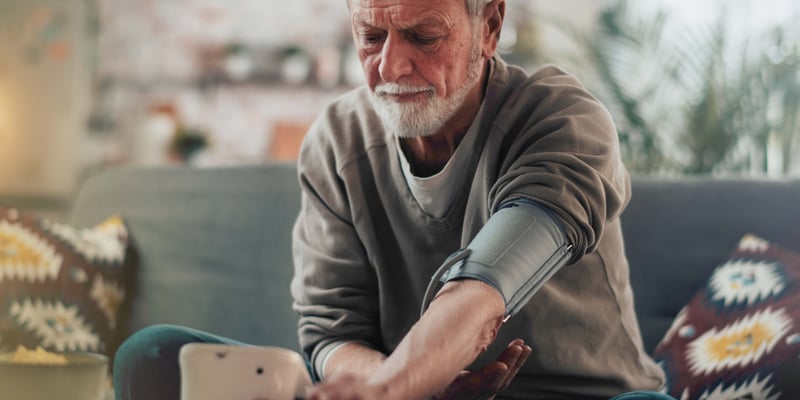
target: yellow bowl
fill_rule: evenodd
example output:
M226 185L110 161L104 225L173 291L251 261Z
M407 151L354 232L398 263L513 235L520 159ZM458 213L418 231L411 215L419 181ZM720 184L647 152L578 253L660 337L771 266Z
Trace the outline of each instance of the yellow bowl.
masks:
M68 352L63 354L68 362L64 365L38 364L29 364L13 362L9 357L0 357L0 399L29 400L101 400L105 398L108 361L108 357L100 354L83 352Z

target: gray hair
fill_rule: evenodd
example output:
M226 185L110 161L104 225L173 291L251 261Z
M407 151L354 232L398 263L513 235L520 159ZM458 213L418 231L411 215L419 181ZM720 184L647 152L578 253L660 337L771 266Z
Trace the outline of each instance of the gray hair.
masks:
M487 4L491 3L492 0L465 0L466 7L468 12L468 14L471 18L475 18L480 16L482 11L484 10Z
M469 16L474 19L474 18L479 17L481 13L484 9L492 0L464 0L467 11ZM346 2L349 9L351 1L347 0Z

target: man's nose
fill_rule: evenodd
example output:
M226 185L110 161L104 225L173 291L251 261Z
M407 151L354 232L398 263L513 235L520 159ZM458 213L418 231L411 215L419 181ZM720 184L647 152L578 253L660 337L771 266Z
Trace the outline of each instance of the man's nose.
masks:
M381 60L379 66L379 73L383 82L397 82L399 79L412 73L414 67L413 58L413 47L401 38L395 36L391 36L386 39L383 45L381 53Z

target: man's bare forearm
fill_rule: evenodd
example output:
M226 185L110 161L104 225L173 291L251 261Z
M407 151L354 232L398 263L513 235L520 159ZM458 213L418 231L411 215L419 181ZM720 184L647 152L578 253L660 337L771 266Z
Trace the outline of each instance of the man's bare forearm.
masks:
M415 324L396 349L369 378L368 383L384 387L392 399L422 399L438 393L450 384L461 371L492 343L502 322L505 306L502 296L493 288L477 280L460 280L451 282L444 286L420 320Z
M325 363L324 372L325 379L330 379L343 374L356 375L365 378L370 377L383 363L386 358L386 355L363 344L356 342L352 342L343 345L331 353L327 362Z

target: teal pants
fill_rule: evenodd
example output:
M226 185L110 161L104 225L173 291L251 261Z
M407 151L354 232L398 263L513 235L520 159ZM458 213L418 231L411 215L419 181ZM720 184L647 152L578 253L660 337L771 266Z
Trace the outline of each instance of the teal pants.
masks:
M180 373L178 359L180 348L187 343L205 343L243 345L247 344L185 327L166 325L157 325L140 330L127 339L117 351L114 361L113 377L116 400L180 400ZM615 397L611 400L675 400L671 397L657 392L642 391L622 394Z

